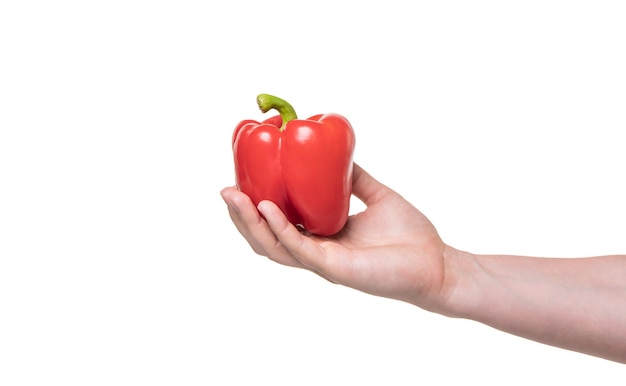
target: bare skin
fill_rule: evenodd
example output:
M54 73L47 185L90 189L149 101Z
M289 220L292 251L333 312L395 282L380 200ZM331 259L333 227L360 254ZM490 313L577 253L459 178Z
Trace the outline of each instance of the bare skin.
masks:
M531 340L619 362L626 363L626 255L603 256L584 258L547 258L505 255L478 255L458 250L443 242L432 223L418 210L400 195L379 182L355 164L353 179L353 192L367 207L364 211L350 217L344 229L333 237L319 237L306 234L288 222L278 207L266 200L255 207L248 196L233 187L224 188L221 193L233 222L255 252L281 264L310 270L332 282L350 287L370 294L407 302L424 309L452 317L467 318Z

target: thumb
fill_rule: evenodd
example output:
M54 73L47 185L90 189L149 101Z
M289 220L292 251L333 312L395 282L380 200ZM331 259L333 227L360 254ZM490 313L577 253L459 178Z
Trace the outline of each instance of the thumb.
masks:
M370 206L379 200L382 196L391 190L373 177L357 164L353 163L353 180L352 193L363 202L366 206Z

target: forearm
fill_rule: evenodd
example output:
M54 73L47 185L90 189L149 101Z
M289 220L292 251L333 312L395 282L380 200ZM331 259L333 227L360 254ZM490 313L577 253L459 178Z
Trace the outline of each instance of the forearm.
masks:
M451 259L449 276L454 277L447 303L450 315L474 320L510 333L547 344L626 363L626 256L607 256L588 258L539 258L516 256L473 255L453 250L455 258Z

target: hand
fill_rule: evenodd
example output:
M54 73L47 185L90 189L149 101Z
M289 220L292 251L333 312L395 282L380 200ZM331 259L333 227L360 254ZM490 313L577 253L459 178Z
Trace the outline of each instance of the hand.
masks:
M262 201L256 209L248 196L233 187L224 189L221 194L228 206L231 218L239 231L257 254L263 255L280 264L308 269L335 283L345 285L370 294L406 301L424 308L438 310L448 291L444 256L448 248L442 241L434 227L424 215L398 194L376 180L355 163L353 175L353 194L365 203L366 210L350 217L344 229L333 237L319 237L305 234L289 222L277 206L268 201Z
M267 201L259 203L257 210L247 195L232 187L222 190L222 196L226 202L233 222L255 251L281 264L308 269L331 281L375 295L402 300L431 311L450 316L471 319L510 333L540 342L626 363L626 310L623 306L626 299L626 255L602 256L586 258L542 258L508 255L477 255L456 250L443 243L433 226L425 216L397 193L380 183L355 164L353 178L353 193L366 204L366 210L350 217L344 229L333 237L319 237L305 234L292 225L276 205Z

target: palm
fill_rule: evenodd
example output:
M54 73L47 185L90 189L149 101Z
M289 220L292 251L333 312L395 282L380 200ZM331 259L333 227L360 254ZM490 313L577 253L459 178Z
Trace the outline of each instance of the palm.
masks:
M366 210L350 217L343 231L337 235L336 241L348 248L355 249L366 247L399 244L412 244L435 243L440 242L437 232L428 219L420 212L395 192L387 191L379 200L369 205Z
M378 182L355 164L353 193L366 204L367 209L349 218L343 231L331 237L308 237L299 233L277 206L269 202L261 202L258 208L267 220L263 221L249 198L234 188L228 188L222 191L224 198L229 204L229 212L236 226L256 252L282 264L309 269L330 280L369 293L407 301L426 308L430 302L429 298L440 293L443 283L443 257L445 246L433 226L425 216L397 193Z
M442 286L444 245L434 227L426 217L398 194L378 183L369 195L356 186L356 194L362 198L367 206L366 210L350 217L343 231L331 238L313 238L326 257L317 261L325 261L328 267L314 270L332 281L344 284L372 294L400 299L425 306L432 292L440 290Z

